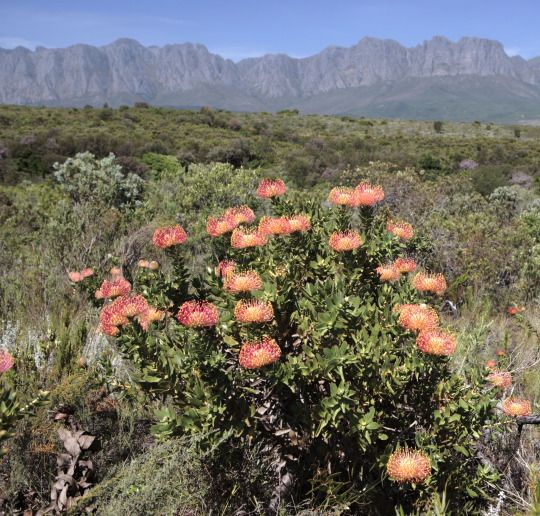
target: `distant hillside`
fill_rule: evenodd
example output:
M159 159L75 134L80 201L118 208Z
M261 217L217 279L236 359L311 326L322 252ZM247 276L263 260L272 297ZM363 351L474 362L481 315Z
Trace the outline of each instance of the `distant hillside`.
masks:
M47 49L39 46L34 52L21 47L11 50L0 49L0 102L7 104L42 104L54 106L78 106L108 102L112 106L140 101L166 106L199 107L205 105L239 111L254 111L296 108L309 113L346 114L422 119L517 121L540 119L540 57L527 61L518 56L509 57L499 42L476 38L463 38L456 43L439 36L413 48L407 48L392 40L365 38L351 48L329 47L314 56L298 59L283 55L267 55L234 63L210 52L202 45L188 43L158 47L145 47L133 40L121 39L102 47L77 45L62 49Z

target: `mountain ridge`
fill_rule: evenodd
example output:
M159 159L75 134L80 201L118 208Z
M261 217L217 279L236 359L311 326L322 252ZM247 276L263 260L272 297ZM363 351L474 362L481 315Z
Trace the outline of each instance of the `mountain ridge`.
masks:
M364 37L351 47L329 46L314 55L298 58L282 54L267 54L234 62L210 51L200 43L183 43L147 47L132 38L120 38L104 46L78 44L56 49L38 47L33 51L20 46L10 50L0 48L0 103L70 106L107 102L112 105L128 102L143 101L159 105L198 107L204 105L235 110L268 110L298 107L309 112L344 112L328 104L330 98L349 99L345 112L392 116L392 110L377 108L385 96L371 95L369 104L363 94L377 86L403 87L403 102L418 106L421 98L412 98L411 93L425 91L429 85L440 84L433 79L442 78L451 93L443 96L447 105L433 111L433 118L448 112L447 106L461 99L467 104L470 97L465 82L469 80L472 93L478 78L487 78L488 89L501 105L506 121L540 116L540 56L527 60L519 56L508 56L499 41L465 36L454 42L443 36L436 36L413 47L405 47L395 40ZM487 111L488 98L477 109L471 108L470 117L482 119ZM401 109L415 117L421 117L426 110ZM429 90L433 95L438 87Z

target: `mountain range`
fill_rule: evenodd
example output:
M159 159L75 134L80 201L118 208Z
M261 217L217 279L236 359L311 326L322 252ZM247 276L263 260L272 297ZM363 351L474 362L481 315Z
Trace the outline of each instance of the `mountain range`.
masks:
M394 40L365 37L352 47L329 47L314 55L303 58L293 58L283 54L271 54L234 62L212 53L203 45L189 43L146 47L131 39L119 39L108 45L98 47L81 44L59 49L37 48L33 51L22 47L0 50L0 103L59 106L101 105L105 102L112 106L142 101L161 106L184 107L208 106L241 111L267 111L296 108L308 113L340 114L421 119L531 121L540 119L540 57L528 60L518 56L509 57L500 43L492 40L465 37L455 43L439 35L417 46L408 49Z

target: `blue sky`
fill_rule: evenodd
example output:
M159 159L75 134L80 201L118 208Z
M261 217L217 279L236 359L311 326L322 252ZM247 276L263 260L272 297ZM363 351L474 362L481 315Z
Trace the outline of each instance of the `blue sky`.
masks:
M11 48L19 44L31 48L36 46L61 47L77 43L100 45L109 43L120 37L131 37L146 45L160 45L190 41L204 44L212 51L234 60L270 53L282 52L297 57L311 55L330 45L350 46L366 35L394 39L407 46L413 46L435 35L444 35L455 41L463 36L476 36L500 40L511 55L519 54L526 58L540 56L540 0L246 0L90 0L0 0L0 47Z

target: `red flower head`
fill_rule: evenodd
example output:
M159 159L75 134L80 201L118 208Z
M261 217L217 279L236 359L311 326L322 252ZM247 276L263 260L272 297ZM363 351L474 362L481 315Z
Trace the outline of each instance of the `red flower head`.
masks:
M310 217L306 215L300 214L289 218L289 225L292 232L304 232L310 230L311 226Z
M142 328L147 331L151 323L153 322L162 320L164 316L164 312L152 307L150 305L146 311L137 316L137 319Z
M286 187L284 183L281 179L262 179L256 191L256 195L261 198L271 198L285 194L286 190Z
M437 313L430 307L424 304L420 305L412 304L407 304L399 306L399 317L398 321L401 326L410 331L428 331L438 329L439 319Z
M399 270L392 264L388 265L380 266L375 269L380 278L380 281L387 282L385 281L391 282L399 280L401 275Z
M382 187L378 185L372 185L367 182L362 182L355 188L353 197L352 202L354 206L373 206L384 199L384 192Z
M243 272L235 272L228 274L225 278L223 286L226 291L233 293L247 292L261 289L262 285L262 280L256 271L247 271Z
M239 364L246 369L255 369L277 362L281 355L281 349L274 339L265 336L261 341L244 343L240 350L239 357Z
M487 363L485 364L486 368L490 369L494 369L497 365L497 363L495 360L491 359L485 362Z
M126 326L129 322L128 317L119 310L119 305L114 303L104 306L99 316L100 322L100 328L102 332L108 335L116 335L119 330L118 326Z
M190 327L206 327L215 326L219 321L219 316L217 308L213 304L203 301L188 301L181 305L176 318L182 325Z
M272 217L264 216L260 221L258 226L258 230L260 234L265 235L280 235L289 234L291 230L289 219L285 217Z
M139 316L147 311L149 307L148 303L144 297L140 295L127 296L127 295L119 297L112 303L111 307L119 314L127 318Z
M387 471L390 478L395 481L401 483L421 483L431 475L431 465L429 457L423 452L418 450L406 450L404 451L396 451L390 455L387 465Z
M416 268L417 266L416 261L410 258L399 258L395 260L393 265L402 273L406 273L413 272Z
M184 243L187 239L187 234L183 228L179 225L169 227L161 228L156 229L153 235L153 242L156 247L161 248L167 248L175 245Z
M439 329L429 330L421 331L416 340L417 347L424 353L439 356L448 356L453 354L456 349L456 340L454 336Z
M262 323L271 321L274 316L273 308L271 303L255 299L253 300L239 300L235 307L234 312L235 319L242 323Z
M530 401L524 399L520 399L511 397L504 400L502 404L502 409L504 413L512 417L525 416L531 415L532 411L532 407Z
M442 274L433 274L417 273L413 279L412 282L413 287L419 291L424 292L432 292L440 296L446 291L447 287L446 280Z
M386 227L389 232L401 239L406 240L410 239L414 236L414 232L412 227L409 223L403 222L397 222L389 221Z
M0 374L4 373L12 368L14 364L14 359L12 355L6 350L7 351L0 350Z
M235 271L237 266L236 262L232 260L223 260L218 263L218 265L215 269L216 276L224 278L229 274Z
M331 248L337 252L342 252L354 250L362 245L362 241L361 237L359 233L355 231L347 231L343 232L336 232L332 233L329 240L329 244Z
M525 308L523 307L511 306L507 308L507 313L512 316L514 316L521 312L525 310Z
M218 237L228 232L230 232L237 226L232 216L223 215L216 218L214 217L209 217L207 223L206 229L208 234L213 237Z
M265 245L268 241L268 236L261 233L257 230L246 230L242 228L236 228L233 232L231 236L231 247L242 249L240 248L256 247Z
M507 355L507 354L504 350L500 349L498 349L495 351L495 355L499 357L503 357Z
M495 370L487 376L487 381L493 385L505 389L511 386L512 382L512 375L508 372Z
M328 202L335 205L347 206L351 207L354 206L355 192L354 188L340 187L332 188L328 196Z
M240 206L236 207L232 207L227 209L224 214L225 217L230 217L234 221L235 225L244 224L251 224L255 219L255 215L252 209L247 206Z
M127 280L122 277L115 277L112 281L104 280L101 286L97 292L96 290L95 297L98 299L111 298L119 296L126 295L131 291L131 284Z
M117 326L111 325L100 324L99 328L102 333L109 336L114 336L118 334L120 330Z

